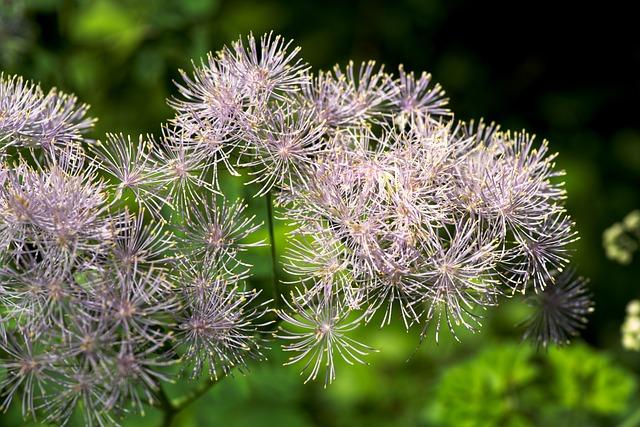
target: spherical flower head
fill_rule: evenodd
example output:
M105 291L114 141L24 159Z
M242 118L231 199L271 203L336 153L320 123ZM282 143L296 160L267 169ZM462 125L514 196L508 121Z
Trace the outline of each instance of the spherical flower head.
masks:
M95 176L93 170L54 165L46 169L35 169L24 163L19 163L8 172L4 185L0 190L0 217L9 231L14 256L18 256L27 249L29 245L34 245L51 256L54 261L57 253L72 258L86 251L96 253L110 243L111 235L110 219L107 214L107 203L103 185Z
M188 213L188 221L179 229L182 234L181 241L181 247L192 258L206 261L213 260L222 264L237 265L234 261L240 261L240 253L245 251L249 248L262 245L262 241L248 241L248 238L262 225L255 223L255 215L249 216L244 215L247 205L239 200L230 203L223 198L214 197L207 200L202 200L198 206L193 206Z
M85 140L83 136L93 126L95 119L86 117L88 107L85 103L78 105L76 96L63 93L54 88L46 95L38 85L24 80L22 77L0 74L0 154L4 153L7 147L25 147L40 148L53 155L58 148L65 148L71 145L78 145Z
M250 173L253 177L248 184L256 183L261 186L256 195L261 196L275 188L290 188L306 178L313 163L324 148L324 144L322 140L325 130L324 123L315 123L312 110L299 110L294 106L287 104L287 106L270 111L265 115L261 114L250 118L251 122L246 133L246 137L248 144L241 152L238 161L240 167L254 169Z
M110 189L115 193L114 198L122 203L126 203L129 198L129 193L133 194L133 202L140 207L144 207L150 214L160 217L163 206L169 205L162 190L166 183L167 176L158 161L158 149L153 138L146 138L141 135L136 140L122 134L108 134L106 139L88 147L93 156L93 160L101 172L107 175L110 179Z
M304 363L302 373L307 375L305 382L316 380L323 366L325 367L324 380L325 387L334 381L336 376L335 356L339 355L347 364L351 365L355 363L366 364L363 357L375 350L347 336L349 332L357 328L361 321L361 316L350 317L350 312L340 310L339 305L332 301L330 296L322 296L308 304L303 304L298 296L292 294L291 302L287 301L288 310L281 310L277 313L286 325L280 329L276 336L290 343L283 346L283 350L294 353L286 364Z
M194 271L194 266L188 264L180 277L185 287L180 295L184 307L177 321L176 351L182 354L185 365L191 369L191 378L197 378L205 372L211 379L217 380L221 374L228 374L234 368L242 369L247 367L248 359L263 359L262 343L257 330L271 323L263 320L268 302L258 303L259 291L245 290L240 277L228 275L214 264L208 264L203 271Z
M554 272L554 281L548 283L544 290L531 297L530 301L534 308L534 312L525 323L526 327L525 338L531 338L544 348L552 344L561 345L567 344L570 338L577 336L580 330L584 328L587 322L587 316L594 311L594 305L587 286L588 281L581 277L574 278L574 272L571 268L563 272Z
M399 114L394 120L397 122L400 120L404 122L414 115L421 115L425 114L433 118L440 116L448 116L452 113L446 107L449 101L445 97L445 93L440 84L432 84L432 76L424 71L417 80L413 72L407 73L401 64L398 69L399 78L392 83L396 89L390 99L392 109Z

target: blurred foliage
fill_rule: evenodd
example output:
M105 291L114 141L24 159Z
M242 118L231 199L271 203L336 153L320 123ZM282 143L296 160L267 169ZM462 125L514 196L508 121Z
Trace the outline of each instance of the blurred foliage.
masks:
M533 348L527 345L506 344L501 346L490 346L471 359L445 371L436 386L436 397L424 417L434 425L451 426L518 426L557 425L559 420L563 420L562 425L589 426L609 426L614 424L614 420L628 411L636 384L630 373L614 364L609 357L600 354L584 345L552 350L546 353L536 355Z
M326 391L318 384L302 385L296 369L280 367L285 357L277 351L269 362L256 366L250 375L226 379L176 420L178 425L275 425L298 426L479 425L580 425L609 425L639 402L631 395L640 361L636 354L622 351L619 335L627 301L638 296L639 261L624 267L607 259L602 248L602 231L640 205L640 126L636 117L640 95L640 46L637 41L635 16L626 3L578 7L549 2L498 4L457 0L377 0L305 2L273 0L0 0L0 69L78 94L99 120L93 136L98 139L107 131L133 133L158 132L160 123L172 116L165 99L176 93L172 81L202 57L250 30L257 34L272 30L295 40L314 69L327 68L337 62L374 58L392 70L402 63L408 69L429 71L449 91L452 107L462 120L484 117L515 129L525 128L551 140L551 148L560 152L558 166L567 170L568 207L583 238L574 247L579 274L590 277L597 307L582 345L540 354L525 346L514 345L513 326L525 317L525 306L511 303L492 315L483 334L462 337L462 345L449 338L435 346L430 336L419 348L414 335L394 327L366 329L364 340L383 350L371 358L372 367L341 367L337 382ZM265 287L271 274L265 247L248 254L257 271L252 286ZM153 425L161 420L153 410L146 418L131 416L126 425ZM0 419L0 425L24 425L14 407ZM265 218L264 199L247 198L259 221ZM228 193L240 197L247 194L240 181L226 180ZM277 248L284 248L284 224L278 223ZM625 426L640 425L640 417L631 417ZM173 392L178 395L191 384L179 384ZM606 348L609 356L597 353Z
M634 252L637 250L640 243L640 210L635 210L630 213L620 222L615 223L605 230L603 234L603 244L608 258L621 264L629 265L632 262Z

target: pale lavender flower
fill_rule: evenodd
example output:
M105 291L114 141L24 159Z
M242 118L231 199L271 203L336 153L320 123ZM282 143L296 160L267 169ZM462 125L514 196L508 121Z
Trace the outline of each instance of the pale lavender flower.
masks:
M432 76L425 72L421 73L420 78L416 79L413 72L407 73L401 64L398 69L399 78L394 83L396 90L390 100L393 109L400 113L398 117L405 121L407 116L427 114L429 116L447 116L451 115L450 109L445 108L449 101L445 97L445 92L439 83L432 84Z
M587 316L594 311L594 304L587 286L589 281L581 277L574 277L576 272L570 268L561 273L554 272L554 280L549 282L542 291L538 292L529 299L534 311L530 317L525 323L526 330L524 335L525 339L532 338L541 346L546 347L552 344L562 345L568 343L570 339L578 335L579 331L585 328L587 321Z
M113 358L103 361L103 369L110 374L109 388L105 397L104 405L107 409L124 408L130 405L141 414L145 415L144 404L152 404L155 400L155 395L161 381L169 381L167 374L163 372L163 368L176 362L165 359L162 354L158 354L159 348L164 345L164 341L155 341L146 346L138 345L129 341L124 341L117 345L119 349Z
M90 146L90 151L95 157L96 163L102 172L111 177L116 199L128 200L127 192L131 192L135 198L134 202L144 207L152 214L158 217L163 206L170 205L162 195L161 190L166 182L166 177L157 162L156 154L157 148L152 138L145 139L141 134L136 142L130 136L107 134L107 139Z
M37 170L21 162L8 172L4 185L0 190L0 217L7 227L13 252L17 255L22 251L30 251L37 248L55 259L61 255L72 258L83 252L98 252L110 241L111 233L103 184L96 179L93 171L89 169L66 170L56 164L48 170Z
M255 224L255 216L245 217L244 212L248 206L239 200L229 203L223 198L219 205L215 197L208 200L202 200L198 206L194 206L187 214L189 219L187 227L181 227L181 241L184 252L195 259L214 260L223 262L229 258L238 259L239 253L245 251L249 248L262 245L262 241L247 241L248 237L259 228L261 224Z
M3 72L0 76L0 142L2 146L1 152L4 152L7 146L17 145L11 139L16 138L29 124L29 117L31 113L40 109L43 97L42 91L40 87L28 81L19 76L6 76Z
M1 410L6 411L17 393L21 395L21 407L23 416L30 416L35 420L38 400L45 397L47 384L54 374L52 367L56 359L54 355L43 351L42 346L38 346L39 336L30 336L24 331L18 331L18 337L10 336L6 342L0 342L0 347L8 358L0 360L0 367L7 372L0 384L1 395L3 399L0 405Z
M361 322L361 316L350 317L351 312L341 312L336 304L322 296L310 304L301 304L299 298L292 296L292 302L287 301L288 310L282 310L278 311L279 316L290 326L286 328L282 327L276 336L290 343L283 346L283 350L294 353L285 364L304 363L302 374L307 375L305 382L316 379L324 366L324 383L325 387L334 381L336 376L335 357L339 356L348 364L352 365L355 363L366 364L363 357L375 350L350 337L349 333L357 328Z
M566 213L560 212L554 214L546 219L542 223L527 230L520 230L515 235L517 244L512 253L512 257L508 261L507 269L510 281L515 290L519 289L525 293L524 287L530 280L535 290L543 290L548 283L554 283L554 271L563 271L569 260L569 245L578 240L577 232L573 228L574 224Z
M60 377L56 379L57 391L46 396L38 409L48 413L44 420L51 423L57 423L64 425L69 421L76 409L80 407L85 425L91 427L95 425L101 426L114 425L115 421L105 406L105 399L107 392L107 386L111 378L105 373L96 374L96 371L72 365L65 366Z
M377 67L375 61L371 60L366 62L362 62L358 68L351 60L343 70L338 64L334 66L333 71L336 80L340 82L344 82L347 95L346 100L352 107L355 112L353 123L358 123L362 124L369 120L378 121L384 110L384 105L397 90L394 86L391 77L384 72L384 65Z
M79 145L84 139L83 134L93 126L95 120L85 116L89 107L85 104L78 105L75 96L62 93L54 88L46 96L38 85L24 81L22 77L0 75L0 153L4 153L7 147L28 147L41 148L50 153L57 148L64 148L70 145Z
M160 222L145 223L144 210L135 215L125 209L120 227L114 232L113 245L109 253L116 270L125 276L134 276L139 273L143 273L152 268L157 270L166 269L173 261L173 257L168 253L174 248L175 243L171 238L168 230L164 229L164 224Z
M240 154L238 162L242 167L254 169L249 174L253 176L249 183L256 183L260 185L257 196L263 195L275 188L289 188L306 177L309 169L323 149L322 137L325 131L325 126L314 122L313 110L298 110L288 103L285 107L270 111L266 114L248 118L250 122L245 138L249 144Z
M428 309L425 317L429 320L436 318L436 341L438 340L443 311L451 334L456 336L455 330L459 325L473 331L481 325L477 311L496 304L497 287L498 283L495 277L496 263L501 255L498 249L499 241L489 232L483 231L477 221L463 220L463 222L455 224L452 232L446 227L443 232L445 237L426 249L424 271L427 279L424 283L422 299L427 301Z
M256 305L255 301L261 292L253 290L244 290L240 277L229 276L214 265L205 266L204 271L195 271L193 266L187 265L187 269L180 277L184 287L181 298L184 307L177 321L176 351L183 353L182 360L190 366L192 378L197 378L206 371L209 377L217 380L220 374L226 375L234 368L246 368L248 359L263 359L262 346L262 339L258 337L258 328L270 324L261 319L266 311L265 307L270 301Z
M187 211L190 206L199 202L200 194L204 191L212 193L219 193L215 186L217 182L212 184L206 178L209 166L214 167L213 176L217 177L216 166L219 160L213 146L204 148L191 142L192 136L187 136L184 130L166 125L163 129L163 143L157 154L156 163L162 168L166 183L162 191L166 193L165 198L177 212L183 213ZM208 144L208 141L201 141L202 144Z
M307 76L305 72L308 67L300 58L296 58L300 50L299 46L289 51L291 41L286 41L279 35L271 33L261 36L259 44L252 33L248 36L246 46L242 38L233 43L231 48L224 49L221 58L229 67L233 75L244 82L243 89L248 98L253 102L260 103L273 97L277 99L285 99L286 93L299 91L307 82Z

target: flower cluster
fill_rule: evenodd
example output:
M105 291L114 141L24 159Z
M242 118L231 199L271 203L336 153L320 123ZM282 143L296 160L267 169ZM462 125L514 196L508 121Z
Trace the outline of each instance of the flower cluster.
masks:
M250 235L258 227L253 218L244 215L245 204L228 202L205 181L206 168L201 157L190 156L189 146L174 138L168 126L160 144L149 138L132 139L122 135L108 135L104 141L94 142L83 136L94 120L85 118L86 106L74 103L76 98L53 91L45 96L39 87L17 77L1 78L0 83L0 300L0 365L5 373L0 388L4 410L19 394L24 416L43 416L43 421L64 423L77 408L83 412L86 424L111 425L127 412L160 401L161 382L173 380L169 366L180 361L183 371L214 378L236 366L244 366L250 358L262 358L262 340L257 329L269 323L261 319L266 310L257 290L244 289L250 269L239 254L253 244Z
M177 85L180 95L169 102L176 112L158 137L110 134L97 143L85 137L93 122L73 97L53 91L46 96L39 87L16 77L0 77L0 297L2 325L3 408L20 392L25 414L46 413L49 421L65 421L76 406L83 409L87 423L109 424L121 414L162 398L161 382L173 379L167 366L176 362L194 378L207 375L212 381L255 358L262 358L269 302L244 285L252 271L242 254L261 243L251 236L261 226L248 214L244 201L228 202L222 190L226 174L243 176L255 195L275 200L283 219L291 225L284 267L290 292L275 297L275 306L284 350L292 353L290 363L303 362L308 381L324 372L325 385L335 379L335 356L360 364L372 349L350 336L359 325L375 321L384 326L398 317L408 329L416 325L426 337L432 324L437 340L442 324L455 335L458 326L476 331L487 308L516 293L552 293L539 319L530 322L538 339L562 342L580 326L591 305L582 286L564 286L557 277L568 264L569 244L578 238L563 204L565 192L547 144L524 132L507 132L492 124L455 122L442 89L425 73L418 76L399 67L397 77L370 61L314 74L284 39L271 34L239 40L203 61Z
M174 125L192 145L233 174L246 168L257 188L256 195L274 192L284 217L293 227L285 266L295 290L278 313L284 324L278 336L288 341L283 349L294 353L290 361L304 361L309 380L317 377L321 365L327 365L325 384L335 377L334 354L339 354L348 362L359 361L369 348L355 342L345 333L375 319L384 325L392 321L396 310L405 326L419 325L424 337L432 324L437 339L443 323L455 336L457 327L478 330L485 309L516 293L540 293L552 286L556 300L565 292L575 293L574 287L556 286L556 279L568 263L569 245L578 238L564 206L565 193L562 180L546 141L539 143L526 132L501 131L498 126L481 122L462 123L454 120L441 87L427 73L417 76L400 67L395 77L371 61L313 75L280 38L267 35L258 40L250 36L246 45L242 39L203 62L179 86L181 97L171 102L177 112ZM587 300L563 306L564 316L543 315L545 329L559 332L539 339L561 341L575 332L574 319L582 319L591 306ZM540 304L540 310L554 309L553 305Z

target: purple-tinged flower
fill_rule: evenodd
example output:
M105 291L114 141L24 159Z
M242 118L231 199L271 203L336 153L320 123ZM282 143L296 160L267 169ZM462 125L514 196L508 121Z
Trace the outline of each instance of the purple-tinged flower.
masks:
M38 409L47 413L44 420L51 423L58 423L63 426L69 421L75 411L79 409L82 414L85 425L91 427L95 425L100 426L115 425L117 424L105 407L108 385L112 378L105 372L84 368L70 364L69 366L64 366L61 373L56 380L58 390L47 395Z
M72 304L77 303L78 293L78 286L74 281L68 266L61 260L51 265L36 262L33 258L23 260L20 270L5 266L0 271L0 279L3 283L2 303L7 309L7 317L13 320L27 331L32 332L46 331L55 328L60 328L62 337L66 336L65 321Z
M171 204L162 196L162 189L166 182L166 177L162 168L158 166L156 154L157 149L152 139L144 139L141 134L136 142L132 140L130 136L107 134L107 141L101 141L89 147L100 170L112 178L116 199L127 200L128 196L126 192L130 191L134 196L134 202L139 206L143 206L154 216L159 216L163 206Z
M91 169L66 170L56 164L48 170L38 170L21 163L7 173L4 185L0 190L0 219L7 227L12 248L14 255L19 257L21 252L28 252L36 249L48 254L53 262L60 256L73 258L83 253L97 253L109 244L111 236L111 223L106 212L108 208L103 185L97 180Z
M547 283L543 290L528 298L535 311L525 323L526 330L524 335L524 339L532 339L545 348L552 344L560 345L567 344L570 339L578 335L580 330L585 328L587 317L594 309L594 304L587 286L589 281L581 277L574 278L575 271L569 268L561 273L554 272L554 280Z
M0 368L4 369L6 373L4 378L0 383L1 396L3 398L0 409L6 411L16 394L21 394L21 405L23 417L31 416L35 420L38 400L45 397L48 383L52 381L54 373L52 367L56 359L55 355L44 351L41 345L38 345L41 337L37 335L31 336L25 331L16 331L17 337L9 334L7 342L0 342L0 349L6 353L7 358L0 360Z
M167 339L170 334L166 328L170 326L169 322L164 315L178 308L177 302L168 290L169 284L164 272L152 268L135 276L131 276L120 271L105 270L97 279L98 283L90 283L99 297L94 301L87 301L87 308L101 316L106 316L112 329L128 340L143 339L150 342L154 342Z
M144 403L153 404L155 400L155 394L160 386L160 381L171 381L163 369L176 362L166 359L162 353L158 354L158 350L166 343L162 340L154 341L144 346L138 343L125 340L117 345L118 349L116 354L112 358L103 361L103 370L109 374L109 380L104 406L109 410L131 406L144 416Z
M200 260L215 260L222 263L229 258L238 260L238 255L249 248L262 245L262 241L250 242L246 239L262 225L254 223L255 216L247 217L243 214L247 206L239 200L232 203L222 199L219 206L215 197L208 200L202 200L198 206L193 206L188 213L188 225L180 228L182 247L187 255Z
M18 145L15 141L23 130L29 126L29 117L34 111L37 112L41 107L43 97L43 93L39 86L25 80L19 76L5 76L3 72L0 76L0 144L2 144L2 149L0 152L4 152L7 146Z
M177 321L176 351L182 354L183 361L190 366L192 378L196 378L206 371L209 377L217 380L220 373L226 375L234 368L246 368L248 359L263 359L262 340L258 335L258 328L270 324L261 319L266 312L265 307L270 301L257 304L256 299L261 292L253 290L243 290L236 277L225 278L225 273L218 270L213 265L205 268L204 274L191 271L181 278L186 290L182 291L183 309Z
M217 164L221 159L217 158L217 153L212 151L214 146L204 148L192 143L191 137L187 137L185 131L174 127L164 126L163 131L163 146L158 150L156 162L161 167L166 178L166 182L162 191L166 194L165 198L178 213L185 213L191 205L198 203L203 192L218 193L217 184ZM212 185L206 178L209 166L213 167L213 176L215 181Z
M113 344L118 341L118 331L112 326L111 319L109 319L107 313L101 310L91 310L90 304L85 304L78 311L74 312L72 316L68 316L68 321L65 326L68 337L65 341L57 346L57 351L63 355L63 359L70 359L78 362L79 366L98 372L101 361L111 356Z
M48 153L53 153L55 149L80 144L84 139L83 134L94 125L95 120L85 116L89 107L85 104L77 105L77 97L57 91L54 87L46 96L38 85L24 81L21 77L0 75L0 153L4 153L7 147L21 147L42 148Z
M392 110L399 113L398 118L406 119L417 114L425 114L431 117L446 116L450 116L451 112L446 106L448 102L443 89L440 84L432 84L432 76L424 71L417 80L412 72L405 72L404 67L400 65L398 71L399 77L394 83L396 89L390 99Z
M555 282L555 271L562 271L569 262L570 244L578 240L577 232L573 229L574 223L566 213L559 212L553 214L547 218L542 223L527 230L520 230L515 234L516 244L507 258L507 277L514 290L525 292L525 288L531 280L534 289L539 291L544 289L547 284Z
M206 63L203 59L199 66L194 64L194 71L191 78L185 71L179 70L184 83L175 83L183 99L173 99L168 102L178 113L177 118L181 120L211 123L215 127L225 131L231 136L239 130L239 119L242 115L247 105L246 94L244 88L245 82L231 73L230 65L222 59L221 53L216 55L208 53ZM178 122L179 126L185 124Z
M306 177L312 164L323 149L322 137L325 131L325 127L323 123L317 124L314 120L313 111L305 110L299 111L288 105L268 112L267 114L251 117L246 136L248 144L242 151L238 160L239 166L253 169L249 174L253 177L248 183L256 183L261 186L256 195L261 196L275 188L289 188Z
M474 147L464 157L458 168L459 179L457 199L462 207L479 215L483 218L500 225L503 236L509 231L516 232L534 227L558 209L557 204L563 200L565 194L561 184L552 182L563 173L553 169L555 155L547 155L548 145L545 140L537 149L533 147L534 138L524 133L516 134L512 137L510 133L492 132L481 144Z
M270 33L262 36L258 44L253 34L248 35L246 47L242 38L233 43L231 48L225 48L221 56L221 61L228 65L231 73L237 78L242 80L245 93L251 101L259 104L271 98L285 100L288 93L295 92L308 83L306 71L309 67L297 57L300 47L288 51L292 41L286 41L279 35Z
M324 380L325 387L334 381L336 376L335 361L336 354L340 356L346 363L351 365L355 363L366 364L363 357L375 350L348 336L348 333L356 329L361 323L361 316L350 318L351 311L341 312L331 298L320 297L312 303L303 305L297 297L292 295L292 302L287 301L288 310L278 310L278 315L288 326L279 328L280 332L276 336L290 343L283 345L283 350L294 353L284 365L303 363L301 375L308 375L304 383L317 378L323 366L325 367Z
M384 104L396 93L396 89L393 84L392 78L384 72L384 66L376 67L375 61L362 62L357 69L354 62L350 61L343 71L338 64L334 66L333 71L336 81L345 83L345 90L348 94L347 101L355 112L354 119L354 124L358 123L363 124L368 120L375 121L380 120L382 114L384 110Z
M143 209L136 216L125 209L120 226L114 233L113 244L109 252L109 256L118 272L123 275L132 277L139 273L143 274L150 269L160 270L165 269L173 262L173 258L170 254L176 244L171 238L167 229L165 231L163 222L155 221L145 224Z
M343 294L346 301L350 301L352 295L350 288L353 282L353 276L348 262L342 254L342 245L340 241L333 238L329 235L310 234L304 235L291 236L290 245L285 256L286 262L283 269L288 273L296 278L287 284L296 285L302 285L305 289L304 297L307 303L318 295L330 294L334 295Z
M465 220L453 226L453 230L443 229L444 239L440 239L425 248L424 273L427 279L424 283L422 299L428 304L426 315L428 322L436 317L436 340L438 340L441 317L444 312L448 327L454 336L456 327L462 326L474 332L480 324L477 311L496 304L497 288L498 281L495 277L495 268L500 256L498 245L499 241L490 233L479 227L478 221Z
M348 83L345 78L336 78L332 72L328 71L320 71L314 76L309 76L310 84L302 86L300 94L297 94L298 102L302 108L315 112L316 123L325 123L327 130L333 133L339 129L346 128L360 124L363 115L362 106L354 101L354 94L355 88Z

